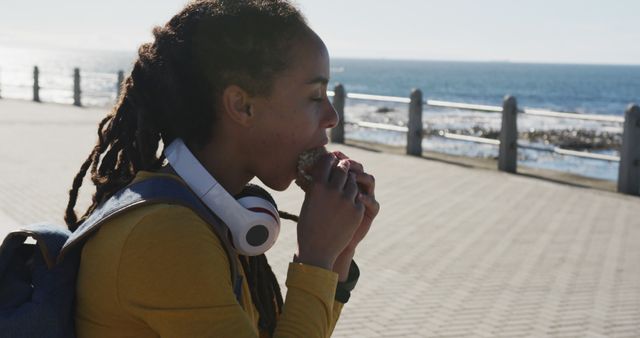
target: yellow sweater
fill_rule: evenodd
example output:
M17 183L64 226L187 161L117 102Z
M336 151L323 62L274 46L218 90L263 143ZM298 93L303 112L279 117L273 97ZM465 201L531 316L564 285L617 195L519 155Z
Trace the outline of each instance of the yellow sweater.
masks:
M187 208L175 205L157 204L142 207L120 215L104 224L88 241L83 248L77 287L76 328L79 338L126 337L266 337L264 332L258 332L258 314L252 302L246 278L242 276L242 305L238 304L232 287L227 255L218 238L208 224ZM288 291L274 337L329 337L344 305L334 299L338 276L334 272L307 265L290 263L286 283ZM158 175L164 175L179 179L174 175L140 172L134 182ZM239 271L243 274L239 260Z

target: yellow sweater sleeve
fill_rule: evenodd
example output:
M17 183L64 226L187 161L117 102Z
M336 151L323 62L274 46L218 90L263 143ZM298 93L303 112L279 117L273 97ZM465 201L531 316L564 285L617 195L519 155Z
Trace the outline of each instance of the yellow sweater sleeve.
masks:
M171 206L145 216L130 233L123 248L119 264L117 280L118 303L122 310L147 325L161 337L258 337L258 328L236 299L232 288L227 256L217 237L205 222L186 207ZM338 274L319 268L292 263L289 268L287 279L288 292L274 337L329 337L336 320L334 297Z
M290 263L286 284L288 289L282 315L279 320L274 337L329 337L333 324L333 314L335 290L338 276L334 273L329 273L324 269L296 263Z
M336 300L334 300L333 313L333 317L331 325L329 331L329 336L331 336L332 335L343 308L344 304Z

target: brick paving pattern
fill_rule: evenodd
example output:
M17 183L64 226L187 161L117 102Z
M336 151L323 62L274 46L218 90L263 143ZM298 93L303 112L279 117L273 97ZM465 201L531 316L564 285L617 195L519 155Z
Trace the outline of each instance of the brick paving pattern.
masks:
M376 177L377 193L382 209L370 234L358 250L357 259L362 271L361 280L344 312L333 337L640 337L640 198L559 184L490 170L474 169L416 158L368 151L352 147L331 145L363 163ZM95 142L97 123L106 110L6 100L0 100L0 232L14 225L47 220L61 223L67 192L75 173ZM267 255L282 283L287 265L295 248L295 224L285 221L278 245ZM299 211L303 195L297 188L273 194L282 210ZM81 206L86 206L89 192L84 191Z

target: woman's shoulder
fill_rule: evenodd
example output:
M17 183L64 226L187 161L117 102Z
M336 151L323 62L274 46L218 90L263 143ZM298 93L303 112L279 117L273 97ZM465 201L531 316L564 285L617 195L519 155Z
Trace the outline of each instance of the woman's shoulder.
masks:
M151 232L153 236L167 235L166 232L170 233L196 231L202 228L207 228L206 222L187 206L167 203L158 203L143 206L124 213L118 221L124 223L124 227L139 232ZM146 180L163 177L175 179L176 181L183 182L180 177L169 173L160 172L140 171L136 175L131 184Z
M214 231L212 225L203 219L192 209L183 205L166 203L162 202L137 207L122 213L104 223L96 234L92 236L87 244L93 246L110 246L109 251L134 251L138 248L144 249L145 246L162 242L164 247L171 247L171 242L191 240L198 242L207 241L209 247L214 246L223 247ZM169 177L181 181L180 177L167 173L160 173L141 171L135 177L132 184L144 180L160 177Z
M80 281L94 289L97 284L111 285L111 294L115 295L119 306L131 311L138 311L142 308L151 309L165 309L192 302L198 307L217 302L231 303L235 300L233 292L226 292L231 286L229 258L220 241L209 225L188 207L169 204L154 204L140 207L124 213L105 223L96 235L89 240L83 249L82 265L85 270ZM212 288L211 285L224 285L228 288Z
M163 261L173 261L185 259L195 261L202 259L216 260L228 270L228 255L213 226L200 217L197 213L188 207L178 204L158 203L141 206L130 210L118 215L103 224L99 230L90 238L83 249L83 257L90 258L100 261L106 264L120 265L124 262L132 263L137 262L143 265L149 260L153 261L162 258ZM159 176L175 176L168 174L161 174L145 172L138 174L134 182ZM111 254L105 256L106 251Z
M211 227L191 209L183 205L160 203L141 207L137 210L133 210L128 216L126 212L120 223L124 223L124 227L129 228L129 240L140 237L147 238L151 240L174 239L178 236L182 238L192 236L201 236L204 234L213 234Z
M123 213L104 223L98 231L87 242L86 246L110 246L109 251L122 251L126 250L130 251L143 246L161 242L166 246L177 240L187 240L191 239L195 241L206 240L212 245L222 247L211 226L192 210L185 206L173 204L159 203L139 207Z
M171 239L191 237L216 239L213 229L212 224L207 223L197 212L186 206L178 204L159 203L145 206L132 210L128 217L126 212L123 222L128 224L131 229L130 233L127 237L148 237L153 240ZM142 171L137 174L133 183L144 180L160 177L169 177L182 182L182 179L175 175L168 173L161 173ZM207 221L215 221L215 219L210 219Z

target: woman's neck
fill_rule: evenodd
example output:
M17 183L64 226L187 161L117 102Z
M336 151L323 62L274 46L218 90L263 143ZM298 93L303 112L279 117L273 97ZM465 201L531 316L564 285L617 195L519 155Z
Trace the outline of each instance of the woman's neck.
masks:
M228 192L232 195L236 195L240 193L248 182L254 177L245 170L244 164L239 156L243 151L236 149L233 145L222 142L210 142L200 149L192 149L193 154L204 167L222 186Z

